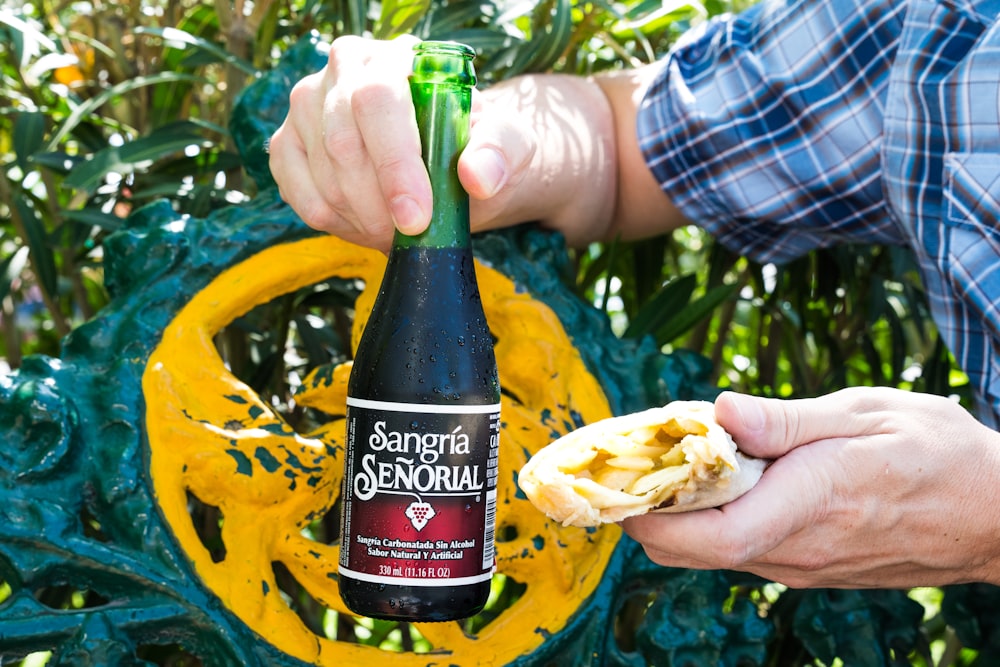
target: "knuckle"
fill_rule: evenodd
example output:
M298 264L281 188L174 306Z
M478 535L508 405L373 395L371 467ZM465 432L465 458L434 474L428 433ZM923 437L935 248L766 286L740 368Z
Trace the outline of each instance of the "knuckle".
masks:
M719 542L715 549L715 560L721 569L734 570L740 570L744 568L749 559L747 545L733 541Z
M312 119L318 109L322 108L321 98L323 87L321 73L315 73L303 77L296 81L289 93L289 115L304 120Z
M351 96L351 107L355 115L361 117L366 117L383 115L395 109L404 102L396 88L385 82L371 81L360 85L354 90Z
M391 199L395 195L397 194L396 190L400 190L399 194L406 194L405 189L398 184L394 182L394 176L412 168L422 168L422 164L410 166L412 165L401 156L393 155L387 155L374 162L374 168L385 188L387 197Z
M760 536L750 534L744 531L740 531L733 533L724 533L720 530L714 535L709 548L713 560L721 569L744 570L759 556L760 547L756 541Z
M392 233L394 226L391 219L379 216L365 216L360 221L360 229L365 236L373 238L380 238Z
M333 40L330 44L327 59L329 66L335 70L340 68L343 63L347 60L353 61L358 53L363 49L367 40L361 36L355 35L342 35Z
M289 94L290 108L296 108L303 104L310 102L313 94L314 87L311 79L312 75L299 79L293 86Z
M338 226L339 217L334 210L329 207L325 202L314 199L295 202L293 208L304 222L309 226L317 230L326 231L331 231Z
M334 162L344 165L358 165L366 162L366 148L364 140L356 127L341 127L330 129L323 136L324 150Z
M653 546L645 543L640 543L647 558L652 562L657 565L665 567L671 567L677 565L676 557Z

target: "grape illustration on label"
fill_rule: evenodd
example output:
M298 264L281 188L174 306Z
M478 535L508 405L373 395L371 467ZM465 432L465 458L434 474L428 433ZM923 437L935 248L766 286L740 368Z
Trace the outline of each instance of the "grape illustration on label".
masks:
M410 521L414 528L418 531L422 530L427 524L436 514L433 506L428 503L420 501L413 501L406 509L405 514Z

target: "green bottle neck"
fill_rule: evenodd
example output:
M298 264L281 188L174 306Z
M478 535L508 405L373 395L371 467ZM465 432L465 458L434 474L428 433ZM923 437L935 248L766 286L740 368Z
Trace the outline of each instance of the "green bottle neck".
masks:
M424 232L411 236L395 232L393 248L427 247L434 248L466 247L470 245L469 198L459 181L457 173L458 158L468 142L472 91L475 81L472 60L473 52L467 47L448 43L424 42L416 47L413 75L410 84L425 165L429 173L433 196L433 205L430 224Z

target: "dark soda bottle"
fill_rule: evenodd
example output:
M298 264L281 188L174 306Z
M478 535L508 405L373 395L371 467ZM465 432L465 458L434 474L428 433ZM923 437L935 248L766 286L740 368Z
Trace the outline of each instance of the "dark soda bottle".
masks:
M492 339L483 310L471 251L468 197L457 179L457 160L468 139L472 88L475 84L472 49L452 42L425 42L417 46L410 84L425 161L433 188L433 214L427 231L414 237L396 233L381 286L355 356L348 387L346 455L342 499L339 582L342 599L353 612L370 617L414 621L446 621L473 616L485 606L495 565L494 536L500 416L500 390Z

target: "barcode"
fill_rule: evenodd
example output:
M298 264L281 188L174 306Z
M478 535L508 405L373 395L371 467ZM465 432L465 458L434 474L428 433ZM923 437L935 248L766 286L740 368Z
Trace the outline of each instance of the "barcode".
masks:
M486 492L486 510L482 570L493 569L495 558L495 547L494 540L496 517L497 491L495 489Z

